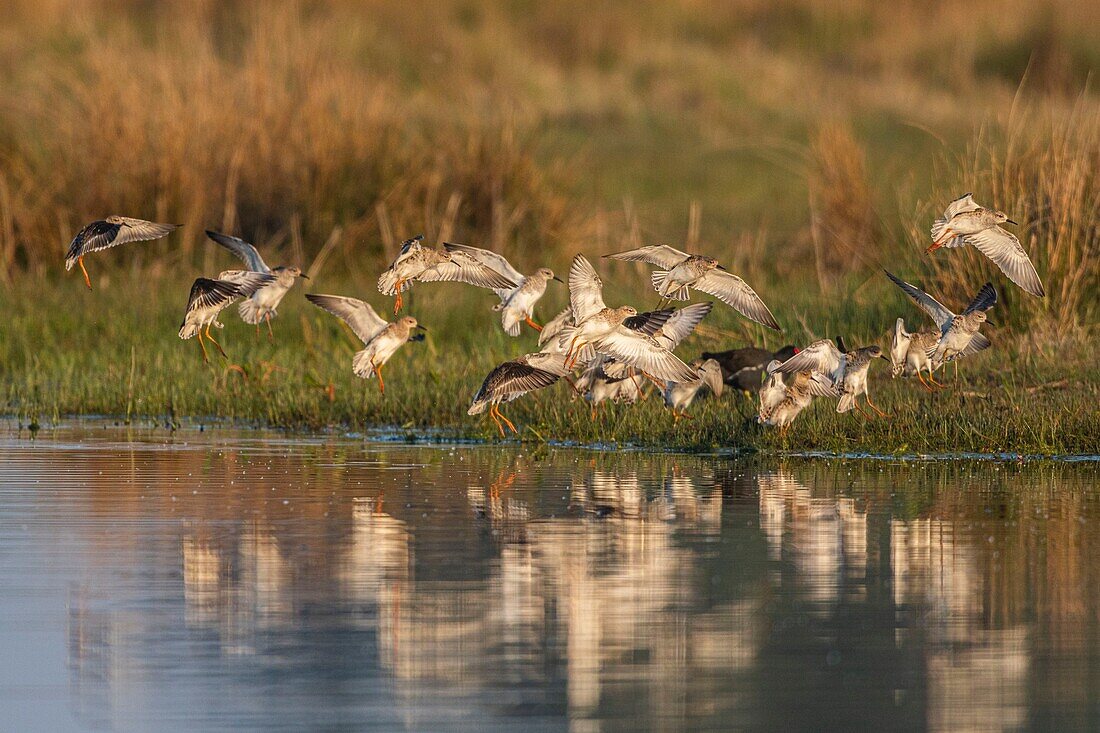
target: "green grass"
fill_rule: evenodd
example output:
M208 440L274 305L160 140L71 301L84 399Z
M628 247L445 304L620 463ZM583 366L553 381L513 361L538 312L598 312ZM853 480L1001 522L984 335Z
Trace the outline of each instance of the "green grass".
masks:
M408 310L429 328L427 341L407 345L385 368L386 394L349 372L356 341L336 320L309 305L296 289L282 306L274 344L227 312L218 336L243 375L217 356L204 366L197 344L176 337L187 285L183 280L149 283L102 265L92 272L109 285L87 293L78 277L17 287L0 295L0 307L8 323L0 340L0 369L4 376L0 408L24 424L50 425L72 415L110 415L126 420L171 425L187 420L225 420L298 430L388 428L411 435L498 440L490 418L466 416L469 401L490 367L536 347L533 331L513 341L500 332L490 294L457 285L417 285ZM873 365L872 391L876 403L888 411L890 419L868 421L856 414L837 415L828 400L819 400L802 415L785 438L754 425L755 402L737 393L695 403L692 420L675 424L656 394L637 406L607 405L593 421L584 401L572 401L565 383L505 406L505 412L521 429L521 440L705 450L718 447L793 451L1095 453L1100 432L1100 376L1083 343L1072 339L1043 349L1015 347L1012 333L991 332L996 347L964 364L958 388L930 396L911 381L890 379L884 362ZM869 287L866 301L851 303L838 313L821 312L816 293L761 285L793 342L805 344L812 337L797 324L804 320L817 335L836 335L834 323L845 322L848 341L885 343L885 328L899 312L915 323L918 315L883 286ZM720 305L705 323L705 335L694 335L679 351L687 359L702 350L743 345L747 339L777 347L782 344ZM316 290L359 295L383 310L389 303L364 282L338 284L322 276ZM614 285L634 277L624 270L609 270L610 303L622 298L645 305L652 293L615 291ZM544 318L564 302L564 287L546 297Z

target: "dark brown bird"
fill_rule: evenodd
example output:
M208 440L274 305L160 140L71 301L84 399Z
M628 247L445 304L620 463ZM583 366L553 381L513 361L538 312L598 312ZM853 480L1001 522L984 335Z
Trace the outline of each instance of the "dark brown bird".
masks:
M757 347L747 347L720 352L703 352L702 359L714 359L721 366L723 378L726 385L742 391L755 393L760 390L767 365L774 359L783 362L798 353L799 349L790 344L775 352Z

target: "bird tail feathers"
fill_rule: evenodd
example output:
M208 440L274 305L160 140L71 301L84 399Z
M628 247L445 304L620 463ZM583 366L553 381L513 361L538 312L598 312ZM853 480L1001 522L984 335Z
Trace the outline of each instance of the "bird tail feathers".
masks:
M681 286L668 291L671 286L669 281L670 271L660 270L656 270L651 274L651 279L654 289L663 297L675 300L685 301L689 299L689 294L687 286Z

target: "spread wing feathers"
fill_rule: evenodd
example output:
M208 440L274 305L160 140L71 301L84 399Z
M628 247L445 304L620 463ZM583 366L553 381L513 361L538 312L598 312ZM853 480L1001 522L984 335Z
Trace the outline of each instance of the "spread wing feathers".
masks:
M543 346L560 334L562 329L567 325L572 325L572 312L571 308L566 308L559 313L552 319L543 326L543 330L539 333L538 346Z
M193 284L189 296L186 309L187 312L202 309L216 308L220 309L225 307L240 295L239 287L236 283L224 280L218 280L206 278L197 278Z
M990 282L986 282L979 290L975 297L967 307L963 314L968 314L977 311L986 311L993 307L997 301L997 295L996 291Z
M495 270L475 260L462 252L453 252L450 261L441 262L425 270L415 277L419 280L425 282L459 282L490 289L510 289L516 287L517 283Z
M576 364L582 364L587 363L594 359L596 354L591 344L583 344L580 349L575 349L574 339L576 334L576 326L570 324L563 327L558 338L558 349L549 348L549 343L545 349L545 353L566 353L569 349L574 348L574 354L570 359Z
M688 258L689 254L666 245L653 245L623 252L605 255L606 258L628 261L639 261L656 265L667 270L671 269Z
M720 270L712 270L691 284L694 288L718 298L751 320L778 331L782 330L768 308L752 288L739 277L728 272Z
M378 279L377 286L379 291L385 295L390 296L396 295L398 291L397 288L398 278L395 264L381 273ZM413 281L409 279L405 279L401 284L400 292L404 292L410 289L413 285Z
M895 322L894 337L895 343L911 337L911 334L906 330L904 318L900 317Z
M886 276L915 301L932 319L942 330L956 315L930 295L913 285L896 277L891 273L884 270Z
M841 364L842 354L831 340L823 339L813 343L778 366L775 370L782 373L792 373L804 371L811 371L829 375L835 374Z
M517 360L506 362L498 366L489 373L474 398L474 403L503 399L510 395L518 395L550 386L560 379L560 375L552 371L545 370Z
M179 225L157 223L139 219L117 216L113 216L106 220L96 221L83 228L73 239L67 254L66 267L70 269L76 258L85 254L132 242L154 240L165 236L180 227Z
M397 257L393 263L394 265L410 256L415 251L417 246L423 241L424 235L420 234L404 241L402 244Z
M619 361L638 368L659 380L678 382L689 382L697 379L697 372L670 352L660 346L651 338L625 328L621 327L602 337L594 344L597 350Z
M990 347L992 342L983 334L979 332L973 335L969 344L957 356L961 358L973 355Z
M502 274L518 285L524 280L524 275L514 268L504 256L492 251L460 244L444 243L444 248L451 252L460 252L472 259Z
M210 230L205 230L207 237L228 250L245 262L249 270L258 272L267 273L271 271L269 266L264 262L257 249L251 244L242 239Z
M1045 294L1045 290L1033 264L1016 236L998 226L965 236L963 241L973 246L994 262L997 266L1009 279L1031 295L1042 298Z
M713 307L713 303L705 302L696 304L674 311L657 333L653 334L659 344L670 351L676 348L687 336L691 334L699 323L709 314Z
M602 296L602 281L588 260L583 255L577 254L571 263L568 280L570 302L575 322L580 323L607 307Z
M674 314L674 309L665 309L657 311L644 312L628 318L623 321L623 326L630 329L644 334L647 336L654 336L670 321Z
M836 386L830 377L820 373L813 372L807 385L809 393L814 397L836 396L837 392Z
M703 382L712 392L716 396L721 396L725 386L722 373L721 367L718 362L712 359L706 359L698 370Z
M981 208L974 200L971 193L966 193L961 197L950 203L946 209L943 216L936 219L935 220L931 229L931 234L934 241L937 241L944 230L948 221L958 214L964 212L974 211ZM950 248L958 245L959 238L955 237L951 242L944 245Z
M219 273L218 280L234 283L238 286L238 295L245 297L250 296L263 287L275 281L274 277L266 273L243 270L229 270Z
M690 299L690 292L688 286L682 285L677 288L669 289L669 284L668 282L671 271L661 270L655 270L651 275L651 280L654 290L666 298L683 301Z
M363 301L353 298L340 296L320 294L307 294L306 297L310 302L344 321L365 345L389 325L387 321L376 313L372 307Z

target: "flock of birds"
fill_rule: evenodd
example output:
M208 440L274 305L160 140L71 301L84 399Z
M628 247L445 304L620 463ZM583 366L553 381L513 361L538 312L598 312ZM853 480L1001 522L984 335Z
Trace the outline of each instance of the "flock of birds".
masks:
M526 325L539 332L538 350L500 364L485 377L468 411L471 416L488 412L500 433L518 431L499 406L564 379L595 408L604 401L631 402L644 397L644 379L656 384L677 421L705 388L719 396L727 385L759 393L758 423L785 431L815 397L835 397L840 414L854 409L871 419L857 399L861 396L874 414L885 417L868 393L868 369L876 358L890 362L893 376L915 376L928 391L943 387L934 374L952 362L967 357L991 346L980 330L998 297L992 283L986 283L959 315L914 285L885 272L932 320L936 328L910 333L902 317L897 320L888 357L877 344L847 350L843 342L821 339L800 350L790 345L775 353L753 347L703 355L686 364L673 351L713 309L712 301L671 308L672 303L690 300L693 290L712 296L750 320L778 331L780 326L756 291L712 257L687 253L663 244L603 256L653 265L651 284L661 298L656 310L641 312L630 306L608 307L603 296L603 281L587 258L575 255L568 273L569 306L542 327L534 320L535 308L551 281L563 282L547 267L524 276L499 253L459 244L429 247L420 235L404 242L397 257L378 279L378 291L394 298L394 316L400 314L404 294L417 282L459 282L495 291L503 330L515 338ZM208 237L241 259L248 269L222 271L217 277L194 280L179 333L181 339L197 338L207 362L206 340L226 354L211 332L222 310L238 299L240 319L258 328L265 322L269 332L280 303L299 278L307 278L297 266L269 267L254 246L239 238L207 230ZM1018 239L999 225L1015 224L1005 213L982 207L968 194L952 202L932 227L928 254L942 247L973 246L992 260L1008 278L1034 297L1045 295L1038 274ZM423 327L410 315L389 322L364 301L346 296L310 293L306 299L345 322L365 346L352 358L353 373L366 379L376 376L384 394L383 367L405 343L423 339ZM83 261L87 254L123 244L164 238L179 226L113 215L85 226L71 241L65 269L79 265L89 290L92 285Z

